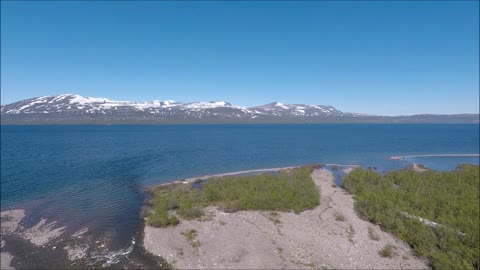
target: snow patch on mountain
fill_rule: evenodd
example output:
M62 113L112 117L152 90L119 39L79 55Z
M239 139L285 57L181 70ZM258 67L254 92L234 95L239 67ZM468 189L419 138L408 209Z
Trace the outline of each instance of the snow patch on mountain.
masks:
M233 106L229 103L224 101L214 101L210 102L194 102L186 104L185 105L184 107L194 109L216 108L219 107L231 107Z
M101 98L85 97L78 95L70 95L67 97L70 97L69 102L73 104L80 104L85 105L85 104L104 103L108 102L110 103L114 102L117 103L121 103L121 101L112 101L106 98Z
M317 105L293 104L287 104L276 102L254 107L235 106L225 101L195 102L183 103L170 100L161 101L155 100L142 102L130 101L118 101L105 98L85 97L75 94L62 94L55 96L45 96L21 101L5 105L1 107L1 112L8 114L19 114L54 113L57 115L81 115L85 114L92 115L109 115L113 117L117 115L123 115L122 117L133 117L140 114L145 113L152 117L159 117L159 119L186 119L190 118L201 119L208 119L212 118L220 120L234 119L246 119L290 117L296 118L305 117L318 117L344 114L331 106Z

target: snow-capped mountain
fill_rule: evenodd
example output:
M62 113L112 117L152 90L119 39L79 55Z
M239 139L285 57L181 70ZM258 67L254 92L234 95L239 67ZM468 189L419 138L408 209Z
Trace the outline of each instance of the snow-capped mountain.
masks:
M160 101L156 100L143 102L125 101L117 101L104 98L85 97L73 94L63 94L55 96L45 96L28 99L1 106L2 124L101 124L172 123L319 123L348 122L414 122L420 118L419 122L441 122L439 116L431 115L395 117L372 116L355 113L345 113L327 105L286 104L275 102L264 105L252 107L235 106L225 101L199 102L182 103L170 100ZM440 118L447 122L478 122L478 115L444 115Z
M343 116L344 113L336 109L332 106L320 105L291 104L285 104L277 102L273 102L265 105L248 108L256 113L267 115L282 116L297 116L301 117L330 116Z
M12 114L47 113L58 113L63 112L68 113L89 114L104 114L114 112L144 112L157 113L161 110L183 107L194 110L197 109L202 109L222 107L231 107L231 104L222 101L218 102L195 102L185 104L170 100L162 101L157 100L144 102L122 101L116 101L105 98L84 97L79 95L71 94L64 94L55 96L45 96L24 100L6 105L1 108L1 113Z

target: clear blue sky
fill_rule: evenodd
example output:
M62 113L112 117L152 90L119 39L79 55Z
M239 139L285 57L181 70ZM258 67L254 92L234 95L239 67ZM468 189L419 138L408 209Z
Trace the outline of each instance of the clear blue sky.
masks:
M9 2L1 1L1 103L5 104L35 96L69 93L122 100L157 100L198 101L225 100L237 105L258 105L276 101L288 103L327 104L345 111L391 115L426 113L479 113L479 1L425 2L400 1L368 2L215 2L115 2L111 1L63 2Z

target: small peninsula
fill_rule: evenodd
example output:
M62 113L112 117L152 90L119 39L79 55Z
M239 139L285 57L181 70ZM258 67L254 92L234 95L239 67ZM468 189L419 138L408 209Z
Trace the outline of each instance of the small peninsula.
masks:
M297 168L289 168L274 174L269 174L229 177L166 184L148 189L154 195L151 200L152 210L146 214L146 224L144 234L144 245L146 250L167 260L172 268L185 269L224 269L228 268L245 269L267 268L272 269L328 269L337 268L428 269L430 264L424 259L416 256L414 251L406 244L392 235L383 231L381 227L360 218L355 211L353 197L345 190L335 185L332 172L320 166L305 166ZM346 174L351 173L352 167L343 168ZM335 165L336 170L342 169Z

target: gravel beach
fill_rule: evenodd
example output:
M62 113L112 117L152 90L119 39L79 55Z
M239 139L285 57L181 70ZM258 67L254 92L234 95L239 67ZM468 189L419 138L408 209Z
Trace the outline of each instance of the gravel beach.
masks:
M410 248L402 242L391 235L384 232L377 226L360 219L355 212L352 195L334 185L332 172L324 169L317 169L311 174L320 195L321 201L319 206L312 210L305 211L299 214L264 211L242 211L234 213L223 213L213 206L206 209L207 215L201 220L182 221L177 227L159 228L145 226L144 247L151 253L165 258L174 268L183 269L257 269L261 268L276 269L334 268L339 269L429 269L427 261L414 257ZM379 256L379 251L387 245L392 245L393 254L392 258Z

